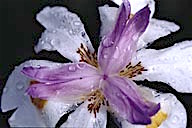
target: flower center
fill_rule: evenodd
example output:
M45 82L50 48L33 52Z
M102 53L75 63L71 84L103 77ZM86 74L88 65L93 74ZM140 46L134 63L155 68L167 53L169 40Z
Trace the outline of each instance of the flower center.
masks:
M90 102L87 107L89 112L92 113L93 112L95 116L96 119L96 113L98 113L101 106L101 105L105 105L109 106L107 101L106 100L104 96L100 90L96 90L92 92L87 96L89 97L88 100Z

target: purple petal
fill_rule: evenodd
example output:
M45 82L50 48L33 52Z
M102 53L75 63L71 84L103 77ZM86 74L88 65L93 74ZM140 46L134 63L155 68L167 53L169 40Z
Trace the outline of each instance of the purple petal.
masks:
M52 83L65 82L77 79L79 79L92 76L98 75L97 70L97 69L92 66L89 65L85 63L70 63L66 64L61 65L63 66L53 68L45 67L38 67L40 68L34 67L24 67L22 71L23 73L34 80L38 81L39 82L48 83Z
M60 99L68 97L77 97L81 98L81 96L84 96L89 93L94 89L98 88L99 84L100 76L95 76L93 77L87 77L82 79L70 80L72 81L58 83L48 84L48 85L44 83L35 84L29 87L27 91L27 93L33 97L33 98L50 99L56 99L60 98Z
M130 122L134 124L149 124L152 122L151 121L150 117L157 113L160 108L160 104L156 104L146 100L146 99L143 98L137 89L135 84L131 81L125 78L119 77L108 77L106 81L105 86L103 86L103 92L105 96L109 103L110 107L122 117Z
M36 67L27 67L23 68L22 72L29 77L34 80L39 82L39 83L31 85L27 91L32 97L45 99L66 96L75 96L85 94L89 92L93 89L99 87L99 81L101 76L97 73L97 69L85 63L68 63L70 64L65 64L59 67L52 68L48 67L42 67L38 68Z
M115 27L113 31L105 37L103 39L98 52L98 58L99 64L101 68L104 72L107 76L107 74L116 73L123 69L130 62L133 55L136 51L136 48L137 42L139 38L145 30L149 22L150 11L148 7L149 6L147 6L135 14L134 17L129 20L128 20L124 17L129 14L129 9L125 9L125 8L129 8L129 5L127 1L122 8L121 6L120 16L119 14L118 20Z

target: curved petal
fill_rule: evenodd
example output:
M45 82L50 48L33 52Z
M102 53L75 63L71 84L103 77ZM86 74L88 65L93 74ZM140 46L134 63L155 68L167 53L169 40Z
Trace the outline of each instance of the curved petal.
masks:
M69 115L68 119L61 127L67 128L65 127L79 127L86 128L84 127L91 128L105 128L107 123L107 112L105 107L103 106L102 105L99 111L99 114L98 112L96 117L95 118L94 114L89 112L87 108L88 104L88 101L84 101L86 102L84 103L77 108L71 115Z
M148 101L141 96L140 92L137 88L135 84L130 80L125 78L119 77L110 77L106 79L106 83L103 84L105 84L103 87L103 92L105 97L109 103L110 108L118 115L124 119L125 119L134 124L150 124L151 122L150 117L157 113L160 108L160 104L156 104Z
M33 97L34 98L48 99L53 98L53 99L69 97L69 96L83 98L80 96L83 96L88 93L92 91L91 90L99 87L100 77L101 77L98 73L96 68L89 65L88 64L79 62L80 63L73 63L63 64L62 66L54 68L46 67L38 67L40 68L34 67L24 67L22 71L23 73L32 79L39 82L39 83L34 84L28 88L27 93Z
M125 8L129 8L129 4L128 3L124 3L124 5L122 5L119 17L115 26L115 29L105 37L103 39L100 45L98 52L98 61L101 68L103 70L106 75L111 74L119 72L122 69L129 63L132 57L132 56L136 51L136 45L138 40L141 35L145 30L148 24L150 11L148 7L146 7L141 10L134 15L135 16L128 21L127 20L126 18L127 14L127 9ZM123 29L124 30L119 30L119 29ZM124 8L122 7L125 6Z
M154 102L162 104L161 105L161 110L168 115L165 121L163 121L159 127L160 128L186 128L187 122L187 120L186 111L184 107L178 99L172 94L166 94L158 93L153 90L148 88L142 87L143 93L145 93L146 98ZM135 125L128 122L124 120L122 123L121 122L123 128L146 128L146 125Z
M141 37L140 39L141 39L145 42L139 42L137 46L138 48L136 49L140 49L149 45L154 41L160 38L161 37L163 37L170 34L171 32L175 32L179 30L180 27L177 25L175 23L163 20L160 20L152 18L149 23L149 25L144 33Z
M60 54L69 59L75 62L80 60L80 56L77 53L78 48L80 48L81 43L89 48L89 49L92 53L94 50L90 41L85 31L84 26L81 21L79 17L75 14L68 11L66 8L62 7L46 7L38 14L37 15L37 19L46 29L44 33L42 35L36 47L35 46L35 51L38 52L44 49L50 51L52 51L57 50Z
M151 12L150 17L152 17L155 11L155 1L153 0L129 0L129 1L131 5L131 14L134 14L143 8L147 5L149 6ZM121 5L123 1L124 0L111 0L114 2L119 5Z
M165 20L160 20L152 18L151 18L148 26L146 30L143 34L139 39L138 43L137 44L137 50L138 50L147 46L157 39L161 37L163 37L170 34L171 32L175 32L179 30L179 26L172 22L164 21ZM100 36L100 37L104 37L106 35L110 32L111 32L114 27L117 14L118 10L119 9L114 7L110 7L107 5L99 7L100 18L102 23L101 25Z
M165 49L160 50L148 49L142 49L141 51L137 52L137 54L133 60L132 59L133 63L137 63L135 62L141 61L141 63L147 71L143 72L134 79L138 80L142 80L146 79L150 81L158 81L165 82L178 91L183 92L187 92L191 93L192 91L192 71L191 67L192 63L192 41L184 41L173 46Z
M29 87L31 79L27 78L21 71L23 67L30 66L37 67L41 66L54 67L60 67L62 64L41 60L31 60L23 63L14 69L14 70L9 77L4 89L2 96L1 103L1 108L3 112L5 112L9 110L17 108L17 109L9 120L9 124L13 127L54 127L57 122L63 114L68 112L67 111L78 101L66 102L68 103L61 101L47 101L43 108L41 110L37 108L34 104L32 104L31 98L27 95L25 94L25 90ZM22 116L24 115L29 115L27 116Z

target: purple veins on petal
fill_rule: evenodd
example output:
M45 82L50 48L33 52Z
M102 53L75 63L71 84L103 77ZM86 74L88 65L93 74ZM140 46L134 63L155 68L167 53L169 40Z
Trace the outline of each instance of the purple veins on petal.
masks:
M39 67L41 68L33 67L24 67L22 71L25 75L33 79L34 80L45 83L52 83L65 82L73 80L87 77L94 76L98 75L97 70L97 69L92 66L89 65L85 63L81 63L82 62L78 63L73 63L63 64L62 66L58 67L51 68L49 67Z
M74 97L82 95L88 93L93 89L97 89L99 85L99 81L101 77L93 66L88 65L85 63L77 63L75 64L66 64L60 67L51 68L49 67L38 68L32 67L27 67L23 68L22 72L27 76L36 81L38 81L38 83L31 85L26 92L34 98L48 99L51 98L59 98L65 96L72 96Z
M152 116L158 112L160 108L160 104L156 104L146 100L146 99L143 98L137 89L135 84L131 81L125 78L119 77L111 77L106 80L105 85L103 88L103 90L105 97L109 103L110 107L121 116L125 119L134 124L150 124L151 122L151 116Z
M120 9L121 9L119 15L117 22L113 31L105 37L103 39L99 48L98 53L98 61L101 68L105 73L106 74L110 74L117 73L121 70L129 63L130 63L132 56L136 51L137 42L139 38L143 33L146 29L147 26L149 22L150 11L148 6L147 6L138 12L130 19L126 19L125 17L127 13L124 11L128 11L128 15L130 12L130 5L128 4L123 4ZM125 9L125 8L129 8L129 9Z

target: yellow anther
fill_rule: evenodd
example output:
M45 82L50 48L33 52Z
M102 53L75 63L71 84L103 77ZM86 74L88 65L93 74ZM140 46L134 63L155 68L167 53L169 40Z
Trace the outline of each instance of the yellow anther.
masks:
M78 47L77 53L80 55L81 59L80 62L85 62L93 66L98 67L97 58L97 56L95 52L93 53L90 52L88 48L89 47L84 47L84 46L82 43L79 49Z
M157 113L151 118L152 122L151 124L146 126L146 128L158 128L161 124L162 122L166 120L167 116L167 114L160 110L158 113Z
M131 65L131 63L128 64L124 70L120 71L119 75L122 76L130 78L132 78L138 75L142 74L143 71L147 71L148 70L144 68L141 64L141 62L140 62L134 66Z

